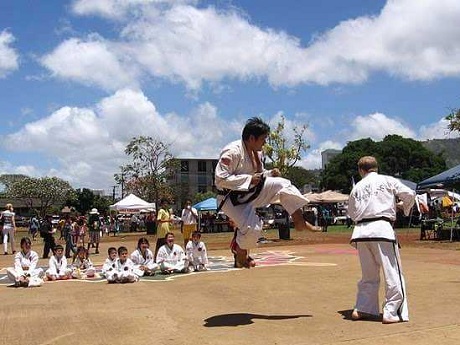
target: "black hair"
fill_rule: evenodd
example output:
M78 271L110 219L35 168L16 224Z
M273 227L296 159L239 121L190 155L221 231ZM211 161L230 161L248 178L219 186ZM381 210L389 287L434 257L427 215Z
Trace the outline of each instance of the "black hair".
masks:
M137 246L138 249L140 249L141 244L146 243L148 245L150 245L148 239L146 237L142 237L140 238L139 238Z
M64 247L62 245L58 244L56 246L55 244L53 251L55 251L59 249L64 250Z
M21 237L20 245L21 247L25 244L31 245L31 241L29 237L23 237L22 239Z
M109 247L107 253L108 251L109 256L112 252L117 252L117 249L114 247Z
M253 117L253 118L248 119L243 129L242 134L242 139L244 140L248 140L252 134L256 139L263 135L267 135L270 133L270 129L269 125L264 122L261 118L257 117Z
M120 257L122 253L127 252L128 252L128 249L124 246L120 246L118 249L118 254Z

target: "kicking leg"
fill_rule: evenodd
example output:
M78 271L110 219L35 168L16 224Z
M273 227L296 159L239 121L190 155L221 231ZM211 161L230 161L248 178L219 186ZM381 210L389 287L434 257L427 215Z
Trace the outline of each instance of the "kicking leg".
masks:
M298 231L303 231L320 232L322 231L321 227L315 226L304 220L302 210L298 209L291 215L293 220L295 229Z

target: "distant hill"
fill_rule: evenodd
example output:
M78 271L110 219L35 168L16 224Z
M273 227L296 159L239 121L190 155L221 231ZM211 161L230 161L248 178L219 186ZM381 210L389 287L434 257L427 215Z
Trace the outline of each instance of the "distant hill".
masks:
M446 159L446 164L449 169L455 166L460 164L460 138L455 138L453 139L435 139L421 142L423 146L436 154L441 155Z

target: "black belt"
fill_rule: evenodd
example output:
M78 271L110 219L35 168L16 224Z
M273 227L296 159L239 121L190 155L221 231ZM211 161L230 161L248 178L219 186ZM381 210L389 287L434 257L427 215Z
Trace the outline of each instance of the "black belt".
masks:
M382 220L390 223L394 223L392 222L394 221L389 218L384 216L380 217L370 218L365 218L360 220L356 222L358 224L372 222Z

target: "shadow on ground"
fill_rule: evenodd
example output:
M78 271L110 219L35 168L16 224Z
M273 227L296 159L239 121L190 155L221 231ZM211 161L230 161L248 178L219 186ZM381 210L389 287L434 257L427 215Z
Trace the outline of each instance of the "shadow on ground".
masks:
M213 316L204 320L205 322L204 327L212 327L235 326L240 326L252 324L254 323L253 319L274 320L282 320L291 319L312 317L312 315L265 315L245 313L234 313L232 314L225 314Z
M350 310L342 310L337 312L341 315L343 315L342 316L344 320L354 321L361 321L378 322L382 322L382 316L371 316L369 315L365 318L357 320L352 319L351 314L352 316L353 309L348 309Z

